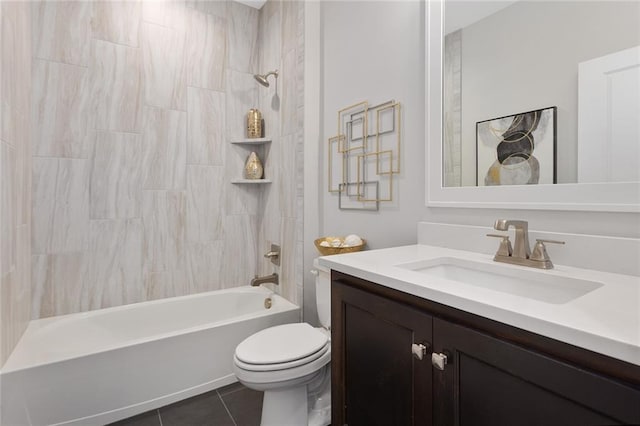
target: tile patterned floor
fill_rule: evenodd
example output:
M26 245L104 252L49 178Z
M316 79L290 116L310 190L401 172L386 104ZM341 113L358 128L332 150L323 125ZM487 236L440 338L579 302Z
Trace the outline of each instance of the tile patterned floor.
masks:
M111 424L111 426L254 426L259 426L262 407L262 392L251 390L238 383L234 383L219 389L197 396Z

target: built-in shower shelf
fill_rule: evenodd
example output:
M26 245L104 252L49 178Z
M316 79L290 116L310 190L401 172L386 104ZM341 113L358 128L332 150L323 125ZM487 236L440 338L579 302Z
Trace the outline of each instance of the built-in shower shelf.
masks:
M260 145L264 144L269 143L272 141L270 138L250 138L252 139L246 138L248 139L244 139L232 141L230 142L233 144L255 145Z
M272 181L268 179L235 179L231 180L232 185L233 184L267 184L272 183Z

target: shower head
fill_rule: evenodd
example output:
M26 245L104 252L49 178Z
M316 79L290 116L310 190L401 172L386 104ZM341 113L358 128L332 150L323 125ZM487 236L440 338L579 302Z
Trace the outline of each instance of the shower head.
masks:
M267 73L263 75L258 74L254 75L254 77L259 83L265 87L269 87L269 83L267 79L270 75L274 75L277 80L278 74L278 70L276 70Z

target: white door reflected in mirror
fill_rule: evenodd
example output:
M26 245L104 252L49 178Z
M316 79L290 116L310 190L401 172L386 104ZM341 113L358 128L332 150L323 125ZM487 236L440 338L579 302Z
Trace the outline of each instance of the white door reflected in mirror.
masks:
M629 49L600 57L579 64L578 139L580 143L578 147L578 183L595 182L627 182L640 181L640 45Z

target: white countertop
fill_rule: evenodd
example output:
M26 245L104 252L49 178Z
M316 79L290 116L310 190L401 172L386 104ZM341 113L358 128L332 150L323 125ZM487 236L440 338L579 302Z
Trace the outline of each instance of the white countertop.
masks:
M599 282L603 286L564 304L554 304L436 277L396 266L401 264L445 257L454 257L482 263L494 263L491 255L419 244L400 247L321 257L319 261L320 265L391 288L558 340L640 366L640 277L557 265L554 269L540 272L552 276L573 278ZM504 268L527 270L532 269L502 263Z

